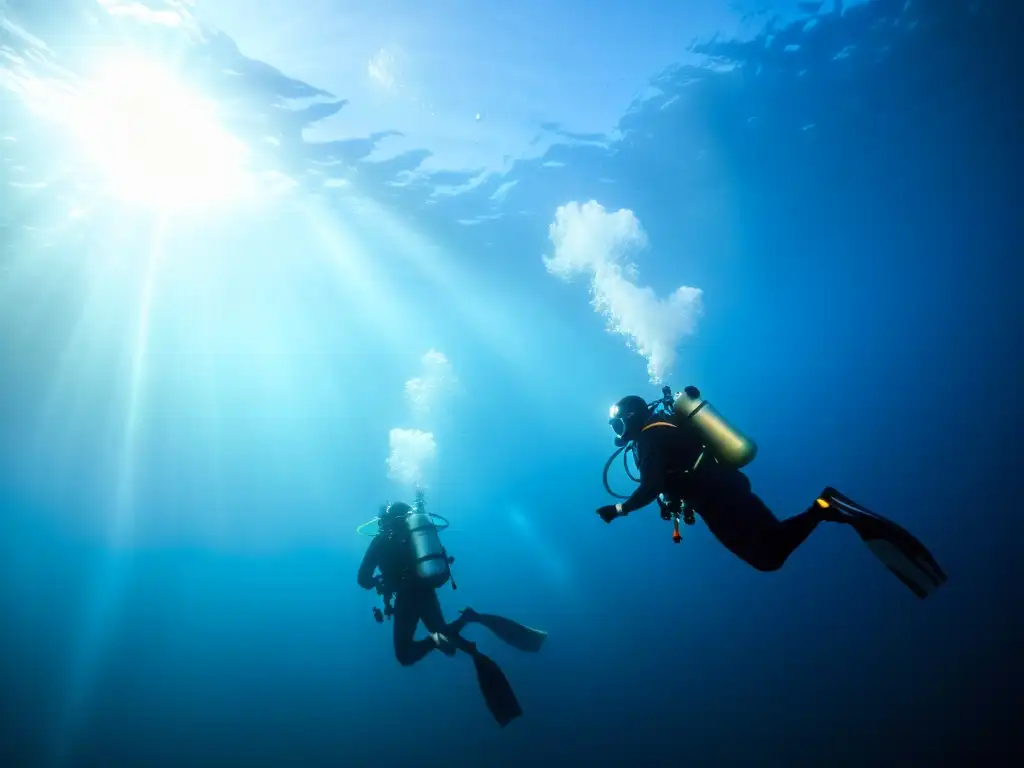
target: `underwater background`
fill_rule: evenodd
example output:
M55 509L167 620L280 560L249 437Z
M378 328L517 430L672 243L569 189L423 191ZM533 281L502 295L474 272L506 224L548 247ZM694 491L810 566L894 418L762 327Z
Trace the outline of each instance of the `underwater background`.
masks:
M991 1L747 2L322 2L0 1L0 763L4 766L254 766L773 765L1008 762L1021 746L1019 523L1015 486L1021 459L1021 128L1019 3ZM928 601L915 600L846 528L822 526L777 573L757 573L717 543L698 519L676 546L653 507L606 527L593 512L608 501L600 471L613 448L607 408L626 393L652 398L691 383L760 446L747 475L780 518L802 511L827 484L906 526L929 547L950 578ZM386 500L411 499L424 486L429 510L445 516L458 591L440 590L447 615L468 604L550 632L540 654L518 654L475 626L466 631L508 674L526 714L503 730L487 714L467 658L435 655L404 669L354 577L368 540L355 532ZM612 487L632 490L617 466Z

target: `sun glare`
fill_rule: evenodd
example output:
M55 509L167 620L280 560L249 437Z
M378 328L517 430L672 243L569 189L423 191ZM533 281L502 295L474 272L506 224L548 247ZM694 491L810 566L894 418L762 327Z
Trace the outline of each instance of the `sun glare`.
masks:
M134 58L111 60L85 88L73 123L84 156L105 174L114 194L124 201L148 205L166 212L206 206L235 199L243 193L252 180L246 171L247 146L220 126L212 104L190 92L168 71L155 63Z

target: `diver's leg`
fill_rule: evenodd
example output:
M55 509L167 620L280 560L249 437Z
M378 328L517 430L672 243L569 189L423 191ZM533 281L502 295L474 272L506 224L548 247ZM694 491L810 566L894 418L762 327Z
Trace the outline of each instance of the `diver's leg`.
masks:
M475 620L472 610L463 611L459 618L450 623L445 621L439 599L435 591L431 591L428 597L426 594L422 600L421 611L422 620L428 631L440 634L453 643L460 646L461 633L467 623Z
M702 517L713 535L732 552L756 569L763 571L774 571L780 568L796 548L800 546L823 519L819 511L813 507L793 517L780 521L760 498L751 491L749 479L739 471L717 467L695 479L694 508Z
M454 655L456 645L450 627L445 621L440 603L435 590L430 589L423 592L420 597L420 616L437 648L450 657Z
M414 634L421 617L421 596L415 592L404 591L397 594L395 599L393 621L394 621L393 636L395 657L402 666L409 666L418 662L438 646L432 637L415 640Z
M446 633L450 636L460 635L466 624L478 621L479 614L468 607L461 611L459 617L447 624L447 628Z
M774 529L774 535L769 537L764 553L769 564L774 563L775 567L767 570L775 570L781 567L788 558L809 536L823 519L815 509L809 509L796 515L778 522ZM756 495L750 494L759 504L767 510L767 506Z
M451 626L445 621L440 603L435 590L432 589L423 593L420 599L420 616L426 628L429 632L434 632L443 634L451 631Z

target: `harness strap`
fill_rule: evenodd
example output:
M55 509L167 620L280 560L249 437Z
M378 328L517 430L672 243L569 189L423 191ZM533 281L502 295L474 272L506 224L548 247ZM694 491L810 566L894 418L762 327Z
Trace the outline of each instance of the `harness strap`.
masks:
M653 422L643 427L641 431L644 432L651 428L658 427L666 427L677 428L677 425L673 424L669 422Z

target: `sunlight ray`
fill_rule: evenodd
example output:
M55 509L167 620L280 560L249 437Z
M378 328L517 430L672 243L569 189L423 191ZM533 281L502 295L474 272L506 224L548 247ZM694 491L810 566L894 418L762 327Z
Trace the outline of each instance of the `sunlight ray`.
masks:
M64 695L56 717L56 726L51 751L51 765L65 765L86 723L88 709L112 634L114 633L131 574L131 554L114 550L105 554L103 562L98 566L93 586L82 617L74 651L71 655Z
M565 556L554 548L528 514L516 506L509 506L507 510L510 526L519 536L524 547L531 551L550 587L566 598L579 599L575 575Z
M204 430L202 445L204 453L204 463L210 473L207 484L207 505L204 518L211 527L210 533L215 539L226 535L228 522L225 504L224 472L225 462L223 443L226 432L220 395L218 355L210 334L199 333L196 340L198 354L182 361L192 372L198 388L197 403L199 418ZM212 317L215 310L209 291L204 291L199 301L199 317Z
M30 297L44 295L42 286L69 284L81 294L77 308L60 307L56 315L74 313L74 320L65 320L67 338L54 354L53 373L48 377L50 382L43 395L35 435L37 456L49 456L48 462L40 462L40 471L47 475L50 465L65 466L70 454L76 447L76 433L82 426L83 417L94 415L98 392L111 391L108 380L96 380L104 371L104 353L116 352L117 346L111 342L120 332L124 315L133 297L138 295L132 279L136 265L124 256L128 248L121 250L106 242L103 247L79 253L72 270L66 265L50 265L52 269L30 269L21 277ZM48 305L40 300L41 316Z
M138 441L143 402L150 322L162 251L161 243L165 222L161 221L154 236L140 293L129 380L129 397L125 408L121 442L121 452L114 492L112 526L107 532L114 549L105 555L84 618L72 664L55 747L54 763L63 762L71 751L83 725L82 719L89 706L111 637L114 633L129 582L132 535L134 531L136 504L135 488Z
M413 230L399 218L372 200L364 200L358 214L394 251L407 260L439 289L452 298L453 308L465 317L468 326L496 342L508 359L522 365L528 363L530 345L525 334L519 332L514 323L502 319L523 315L501 311L507 303L502 297L483 293L478 285L472 285L440 247Z
M397 254L407 261L450 299L450 308L463 318L463 327L476 333L508 367L509 373L522 389L538 399L550 399L552 390L534 374L540 365L538 356L534 353L535 341L524 324L528 323L545 327L554 326L554 319L545 317L543 308L531 306L528 312L512 303L505 295L483 290L481 286L471 284L441 248L413 230L399 218L372 200L360 200L359 217L364 225L380 235L385 251Z
M155 232L146 267L139 303L129 379L129 394L126 406L121 445L120 469L118 475L111 534L117 544L127 543L134 531L135 519L135 487L139 432L142 414L149 343L149 330L158 275L163 253L163 238L167 220L162 218Z
M408 330L417 327L408 304L395 299L390 283L380 270L374 270L368 249L362 247L350 231L346 230L336 214L333 218L325 211L309 206L301 208L310 228L323 248L316 249L328 264L340 290L359 310L359 314L376 320L375 331L383 335L390 346L410 344Z
M58 289L69 281L80 280L85 284L81 301L77 307L61 307L60 312L69 317L66 339L58 350L53 351L52 373L48 377L49 385L43 389L34 435L35 443L33 455L49 457L38 463L39 481L52 482L51 465L65 466L68 452L73 449L75 432L86 409L84 389L81 374L94 353L106 315L102 309L109 309L111 298L108 287L102 277L107 267L105 260L90 260L84 275L66 270L44 269L37 263L20 275L17 280L27 289L19 294L29 297L46 295L50 288ZM48 315L46 302L39 301L36 316L42 319ZM24 322L30 328L39 328L38 322L29 319ZM22 314L32 311L30 307L22 306Z

